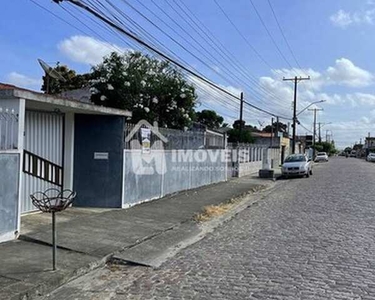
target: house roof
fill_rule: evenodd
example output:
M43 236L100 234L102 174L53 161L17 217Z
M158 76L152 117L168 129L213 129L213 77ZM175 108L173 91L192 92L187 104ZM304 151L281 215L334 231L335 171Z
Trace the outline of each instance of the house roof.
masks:
M11 90L16 88L16 86L8 84L2 83L0 83L0 90Z
M59 109L63 111L69 111L79 113L83 113L100 114L124 116L129 117L133 115L130 111L96 105L91 103L85 103L77 100L66 98L59 96L46 94L22 88L9 84L4 83L0 83L0 104L2 99L13 99L20 98L26 100L26 108L37 109L43 110L44 109Z

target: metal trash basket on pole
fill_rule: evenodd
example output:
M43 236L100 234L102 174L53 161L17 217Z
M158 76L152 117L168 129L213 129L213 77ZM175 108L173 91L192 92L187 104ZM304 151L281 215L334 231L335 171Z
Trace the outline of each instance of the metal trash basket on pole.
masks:
M37 192L31 195L30 195L33 205L43 212L52 213L52 234L53 256L53 270L56 270L56 251L57 247L56 234L56 218L55 213L65 210L73 201L76 196L76 193L70 190L66 189L62 191L53 187L42 192Z

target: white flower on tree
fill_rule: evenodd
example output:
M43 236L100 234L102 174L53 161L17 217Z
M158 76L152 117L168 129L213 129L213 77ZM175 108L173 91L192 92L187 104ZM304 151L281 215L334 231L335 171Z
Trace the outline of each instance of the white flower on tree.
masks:
M98 94L99 92L99 90L97 88L93 87L91 88L90 89L90 93L93 94Z
M144 107L145 112L148 113L150 112L150 109L148 107Z
M104 95L103 94L100 98L101 101L103 101L107 100L107 97Z
M186 98L186 94L184 93L183 93L179 96L183 99Z
M141 87L145 87L146 86L146 82L143 80L139 83L143 86Z
M124 85L128 87L130 87L131 83L130 85L130 82L126 81L125 83L124 81Z
M156 104L158 104L158 102L159 102L157 97L153 97L152 102Z
M111 84L107 84L107 89L110 90L114 90L114 88Z

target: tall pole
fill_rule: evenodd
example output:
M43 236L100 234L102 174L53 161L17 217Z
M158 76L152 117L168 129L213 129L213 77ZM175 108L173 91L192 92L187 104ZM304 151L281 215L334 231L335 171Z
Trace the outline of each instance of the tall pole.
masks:
M295 76L294 87L294 96L293 113L293 132L292 149L292 154L295 154L296 136L296 130L297 112L297 86L298 82L297 80L297 76Z
M294 81L294 93L293 112L293 123L292 127L293 127L292 147L292 151L293 155L295 153L296 137L296 132L297 112L297 86L299 82L299 81L306 80L310 80L310 77L308 77L304 78L295 76L294 78L283 78L283 81Z
M56 239L56 218L55 213L56 212L52 211L52 235L53 253L53 269L55 272L56 268L56 254L57 250Z
M313 130L313 157L315 160L315 155L316 149L315 151L316 141L316 118L317 112L315 108L314 110L314 123L313 127L314 125Z
M272 116L271 121L271 135L270 146L272 149L273 145L273 135L274 137L273 130L274 119Z
M279 117L276 117L276 123L277 121L276 126L276 137L279 137L279 129L280 131L279 124Z
M313 138L313 159L315 159L315 155L316 149L315 151L316 139L316 125L317 115L317 111L321 111L324 109L313 108L315 109L309 109L309 110L314 112L314 117Z
M319 122L319 142L320 144L322 140L321 135L321 122Z
M243 142L242 141L243 122L243 101L244 103L243 98L243 92L241 92L240 99L241 99L240 104L240 120L239 137L239 143Z

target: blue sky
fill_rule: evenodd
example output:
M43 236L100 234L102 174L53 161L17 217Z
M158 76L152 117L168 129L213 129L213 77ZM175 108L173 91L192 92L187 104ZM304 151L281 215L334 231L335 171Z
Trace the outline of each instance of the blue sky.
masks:
M198 59L188 53L122 1L112 0L118 6L160 42L197 70L212 80L234 93L245 92L245 100L282 116L291 116L292 86L282 80L282 76L311 75L311 81L299 84L298 107L300 111L312 102L324 99L328 101L319 106L325 109L318 117L320 122L333 124L325 125L323 132L330 129L336 142L340 147L352 144L372 132L375 136L375 61L373 57L375 42L373 35L375 27L375 2L346 0L328 1L321 0L309 1L293 1L270 0L279 22L297 60L297 65L277 25L268 2L264 0L251 0L282 54L277 49L258 16L250 0L216 0L239 30L240 34L226 18L214 0L148 0L142 1L128 0L129 3L141 11L198 57ZM65 3L61 5L80 19L83 24L50 0L34 0L40 5L64 19L69 25L39 7L30 0L19 0L2 2L2 17L0 21L0 62L1 66L0 81L38 90L40 86L40 79L43 74L37 63L37 57L53 64L58 61L80 72L86 72L105 55L114 50L138 49L136 45L104 30L93 23L83 14ZM238 103L234 100L217 93L206 85L191 78L197 86L200 108L212 108L224 115L229 123L238 115ZM212 33L211 37L222 44L231 55L230 59L235 60L236 64L227 63L212 47L201 31L194 30L174 11L182 1ZM270 121L270 117L247 107L244 120L255 125ZM308 111L300 115L300 120L306 129L299 127L299 133L303 134L312 129L312 113Z

